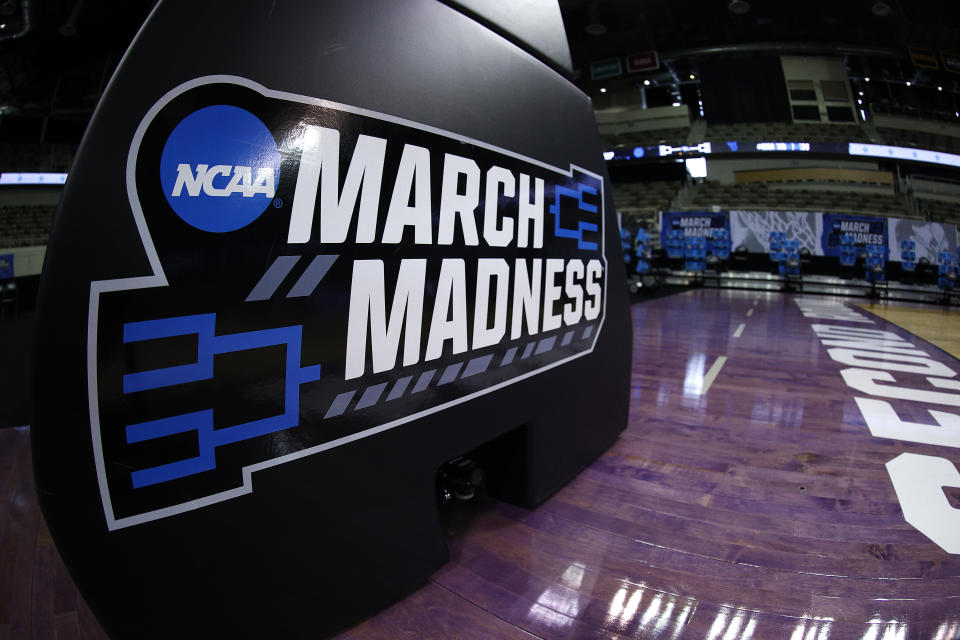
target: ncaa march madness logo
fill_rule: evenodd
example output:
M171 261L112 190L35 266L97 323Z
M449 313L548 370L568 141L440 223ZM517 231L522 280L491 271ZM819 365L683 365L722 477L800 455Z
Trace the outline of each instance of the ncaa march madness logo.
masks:
M469 400L590 353L602 328L606 299L602 177L575 167L559 168L441 130L370 111L275 91L234 76L209 76L177 86L149 110L136 131L128 156L126 180L130 204L153 275L92 282L88 329L88 393L96 468L108 528L117 529L166 517L252 492L255 471L352 442Z
M215 105L200 109L183 119L174 129L164 146L160 161L161 183L170 206L188 224L202 230L212 232L227 232L243 228L259 217L275 194L280 165L280 155L271 132L257 117L240 108L226 105ZM182 161L200 157L208 162L195 165Z

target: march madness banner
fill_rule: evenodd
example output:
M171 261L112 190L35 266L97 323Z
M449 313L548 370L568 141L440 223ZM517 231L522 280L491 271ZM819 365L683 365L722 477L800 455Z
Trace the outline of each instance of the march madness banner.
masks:
M850 234L854 236L854 244L859 247L864 247L868 245L879 245L887 249L888 240L887 218L876 216L842 215L837 214L823 214L823 230L821 238L821 245L824 256L839 257L840 238L843 234Z
M729 219L728 212L662 212L661 217L661 242L665 241L667 232L672 229L682 229L685 237L711 237L713 229L725 229L729 231Z

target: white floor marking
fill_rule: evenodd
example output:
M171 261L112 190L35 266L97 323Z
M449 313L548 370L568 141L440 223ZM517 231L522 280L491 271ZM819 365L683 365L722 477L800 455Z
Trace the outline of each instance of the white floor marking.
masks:
M727 359L727 356L719 356L711 367L704 376L700 395L705 395L716 378Z
M733 338L740 338L746 326L746 324L745 323L741 323L737 328L733 335Z
M753 315L754 309L752 308L747 311L746 316L749 317Z

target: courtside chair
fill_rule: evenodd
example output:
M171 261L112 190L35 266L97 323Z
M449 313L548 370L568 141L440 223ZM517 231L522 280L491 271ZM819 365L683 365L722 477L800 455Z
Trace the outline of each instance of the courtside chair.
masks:
M666 241L664 247L667 253L668 258L672 260L682 260L684 257L684 232L680 229L669 229L665 239Z
M865 248L865 278L871 285L870 289L867 294L870 298L878 298L880 295L877 289L877 285L886 282L885 274L886 252L886 247L878 245L867 245Z
M709 251L719 260L725 262L730 258L730 238L729 231L724 228L712 229Z
M914 240L910 239L901 240L900 246L901 250L901 259L900 263L901 273L901 281L906 282L912 282L915 280L917 264L916 255L916 244Z
M855 244L855 237L851 234L842 234L839 239L840 244L838 258L841 274L851 278L853 269L855 266L857 258L857 248Z
M956 268L956 255L952 252L939 252L938 257L938 286L943 293L943 297L941 301L945 303L949 302L950 292L955 288L957 279Z
M637 232L635 239L635 256L637 260L635 270L636 273L642 275L648 272L651 267L651 256L650 243L651 239L650 235L646 230L641 228Z
M702 237L689 237L685 239L684 254L684 267L686 271L694 272L694 283L697 283L701 278L706 266L706 239Z

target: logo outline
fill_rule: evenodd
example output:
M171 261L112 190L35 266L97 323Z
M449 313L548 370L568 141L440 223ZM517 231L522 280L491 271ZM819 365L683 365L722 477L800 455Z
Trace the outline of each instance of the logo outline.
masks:
M600 185L600 202L603 206L606 186L602 176L572 163L563 169L503 148L437 127L366 109L322 99L267 88L257 82L235 75L218 74L198 77L180 84L161 96L144 115L132 138L127 156L125 179L128 199L142 245L152 271L151 275L91 281L87 322L87 394L95 468L107 529L111 531L169 517L245 495L253 492L253 473L367 438L488 394L593 353L606 319L608 279L603 278L602 311L590 348L466 395L327 442L242 467L242 485L173 505L118 518L115 515L106 474L101 431L97 357L100 302L102 294L170 286L158 255L140 202L136 178L136 167L142 142L147 130L161 110L179 96L195 88L215 84L231 84L250 89L264 96L372 118L434 134L481 148L552 171L562 176L571 177L577 171L597 179ZM606 274L609 267L605 251L606 237L600 234L600 257Z

